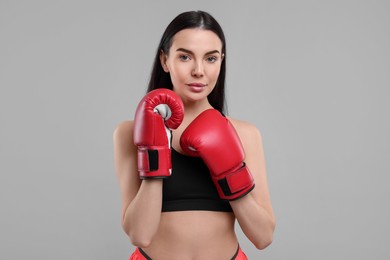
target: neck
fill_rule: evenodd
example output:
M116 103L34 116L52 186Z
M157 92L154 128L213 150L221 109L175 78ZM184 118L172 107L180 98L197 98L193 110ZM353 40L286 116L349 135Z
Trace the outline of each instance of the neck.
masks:
M193 119L205 110L213 108L210 104L206 98L204 101L200 102L185 102L184 104L185 118L187 118L191 120Z

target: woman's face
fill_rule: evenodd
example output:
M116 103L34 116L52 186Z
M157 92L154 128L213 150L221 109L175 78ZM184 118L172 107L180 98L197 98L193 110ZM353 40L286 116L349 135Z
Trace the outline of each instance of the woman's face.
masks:
M190 101L198 101L206 98L214 88L218 78L223 57L222 48L222 43L219 37L212 31L200 29L184 29L176 34L173 39L168 55L162 52L160 56L161 63L165 72L170 73L174 91L182 98L184 102Z

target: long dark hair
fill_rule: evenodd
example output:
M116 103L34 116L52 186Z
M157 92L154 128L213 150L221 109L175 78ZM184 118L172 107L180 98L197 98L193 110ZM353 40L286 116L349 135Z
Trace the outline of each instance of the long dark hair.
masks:
M222 113L224 113L225 107L225 85L226 63L226 46L225 37L222 29L218 22L209 14L203 11L190 11L179 14L167 27L163 34L159 45L156 54L147 91L149 91L160 88L174 89L171 81L170 74L165 72L162 67L160 60L160 52L162 51L167 55L172 44L172 40L175 34L183 29L198 28L214 32L220 39L222 43L222 52L224 55L221 65L219 76L213 91L209 94L208 99L211 105Z

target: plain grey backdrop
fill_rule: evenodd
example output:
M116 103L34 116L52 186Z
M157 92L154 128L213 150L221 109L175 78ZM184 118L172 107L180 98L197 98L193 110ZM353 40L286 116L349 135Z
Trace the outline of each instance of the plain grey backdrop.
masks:
M390 74L390 1L117 1L70 0L66 1L21 1L0 0L0 113L1 117L0 152L0 259L127 259L133 248L120 225L120 193L114 170L112 135L117 123L132 119L137 103L144 94L158 42L166 26L179 13L190 10L204 10L209 12L222 24L227 40L227 96L229 116L256 124L263 136L270 190L277 220L277 226L273 244L264 251L257 251L236 225L241 246L251 259L390 259L389 239L390 225L389 196L390 126L389 122Z

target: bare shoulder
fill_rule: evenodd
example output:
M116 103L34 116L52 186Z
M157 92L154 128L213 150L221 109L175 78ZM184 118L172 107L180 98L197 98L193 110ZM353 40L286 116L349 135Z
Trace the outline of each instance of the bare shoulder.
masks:
M133 141L133 121L128 120L122 122L117 125L115 129L113 134L113 138L115 149L115 150L121 154L125 154L130 153L134 150L135 147Z
M117 141L126 142L132 141L133 137L133 121L127 120L122 122L121 122L116 126L113 134L114 142L116 143Z
M114 133L114 138L118 137L122 135L126 135L127 133L132 132L133 126L133 121L128 120L120 122L115 128Z
M247 144L252 143L256 143L258 144L262 140L260 131L254 124L244 121L235 119L228 117L229 120L232 124L236 130L240 138L244 145Z

